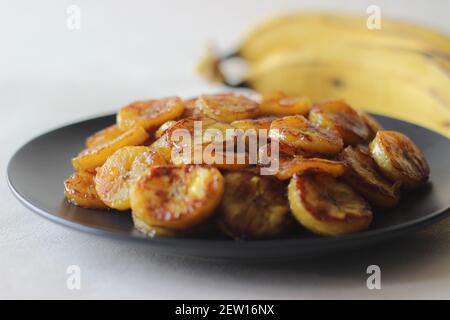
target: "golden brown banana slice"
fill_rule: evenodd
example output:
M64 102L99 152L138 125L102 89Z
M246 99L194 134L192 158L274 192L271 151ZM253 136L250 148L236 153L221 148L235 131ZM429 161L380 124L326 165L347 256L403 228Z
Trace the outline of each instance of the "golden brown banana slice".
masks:
M86 170L78 171L72 174L64 183L64 193L67 199L72 203L78 206L87 208L98 209L106 209L107 207L102 201L99 197L96 191L94 182L95 170Z
M430 172L429 166L425 157L421 150L415 145L413 141L403 134L395 131L386 131L382 130L377 132L375 139L369 145L371 155L384 175L393 181L400 181L404 187L409 189L417 187L427 182Z
M331 155L339 153L343 147L343 140L335 133L326 129L317 127L312 124L304 117L300 115L293 116L288 116L274 120L271 125L269 135L271 139L279 142L279 147L280 151L293 155L300 154L320 154Z
M173 120L169 120L163 124L156 130L155 134L155 138L158 139L169 129L177 123L177 121Z
M175 135L177 130L186 130L193 138L195 133L195 129L199 130L197 133L201 134L202 141L200 142L205 143L209 142L214 139L204 134L206 130L210 129L216 131L220 132L220 134L225 140L226 136L226 129L235 130L235 128L229 124L218 121L208 117L200 116L195 116L182 119L178 121L165 132L169 136L169 141L173 141L176 145L176 139Z
M230 125L234 127L240 129L244 131L251 130L255 130L257 134L260 130L269 130L271 125L272 121L276 119L275 117L261 117L263 118L253 119L246 119L233 121Z
M368 113L361 110L356 111L364 121L369 129L369 139L367 140L372 140L374 139L377 132L381 130L384 130L383 126L373 117L369 114Z
M367 202L347 185L337 180L333 176L322 174L304 174L300 175L294 175L289 184L288 189L288 196L291 209L294 216L305 228L316 234L328 236L335 236L347 234L367 229L372 220L373 214Z
M215 154L215 150L224 152L226 149L226 144L227 138L236 142L234 134L236 129L228 124L220 122L208 117L197 116L187 118L180 120L174 125L166 131L164 135L169 144L171 152L171 162L176 165L187 164L212 164L203 161L204 155Z
M162 155L168 164L169 163L171 162L171 151L172 149L170 143L168 139L168 135L167 134L163 134L160 138L154 141L149 147L152 151L155 151Z
M233 172L225 174L225 189L219 217L219 225L222 230L229 235L235 238L261 238L280 235L287 232L293 224L293 221L286 196L286 188L285 184L271 177L254 175L246 172Z
M183 167L165 166L158 166L152 167L137 180L131 190L130 196L132 211L134 219L138 219L150 226L179 230L185 230L201 223L211 216L214 210L219 203L222 196L224 183L223 178L219 171L215 168L211 168L200 166L188 165Z
M197 96L196 98L192 98L184 101L184 111L182 115L182 118L190 117L195 116L199 116L203 114L202 110L199 107L196 102L197 100Z
M206 164L224 171L241 171L249 167L253 163L250 163L250 159L247 153L243 152L242 153L232 152L213 152L208 153L207 151L203 155L203 164Z
M363 118L352 108L343 101L341 100L334 100L321 103L313 107L309 114L310 121L321 127L336 131L343 139L345 145L355 145L363 143L369 140L370 136L369 128Z
M112 125L95 133L86 139L86 147L89 148L108 142L118 137L122 134L123 134L123 131L119 129L117 125Z
M279 167L275 175L279 180L285 180L291 178L294 174L315 171L327 173L335 177L341 176L345 172L345 167L343 163L338 161L329 160L320 158L305 158L301 156L296 156L292 158L279 158Z
M245 143L246 149L248 152L252 147L256 147L257 149L268 142L268 136L270 128L271 122L277 118L274 117L264 117L256 119L246 119L234 121L230 125L236 128L237 137L240 138L240 141Z
M252 118L259 114L259 105L254 101L244 96L230 93L224 93L226 94L206 95L200 96L197 100L197 107L202 110L205 115L216 120L228 123L230 123L236 120Z
M351 186L366 199L372 204L379 207L385 207L387 208L396 206L399 200L399 183L392 184L392 183L384 178L378 171L378 167L365 148L356 148L349 146L339 155L339 159L343 161L346 165L346 171L344 177L347 183Z
M149 137L149 134L142 127L136 126L118 136L117 138L84 150L79 155L72 159L72 163L75 170L92 169L101 166L109 156L119 149L123 147L143 144Z
M156 128L165 122L179 117L184 112L184 105L182 100L177 97L169 97L167 98L157 99L137 101L130 104L120 109L117 115L117 125L122 130L127 130L137 125L143 127L147 130Z
M285 94L281 92L276 93L263 95L262 100L260 105L261 113L263 114L280 116L297 115L306 115L310 111L312 104L310 99L302 96L290 97Z
M108 207L122 211L130 209L129 193L132 186L142 173L146 171L151 165L161 165L166 164L165 160L158 152L152 151L149 147L141 146L129 146L118 150L106 160L106 162L97 170L97 174L95 178L95 184L97 192L100 198Z
M191 228L184 230L178 230L161 227L149 225L144 221L133 215L133 220L135 228L139 231L145 234L150 237L194 237L212 235L218 231L214 223L210 219L195 226Z

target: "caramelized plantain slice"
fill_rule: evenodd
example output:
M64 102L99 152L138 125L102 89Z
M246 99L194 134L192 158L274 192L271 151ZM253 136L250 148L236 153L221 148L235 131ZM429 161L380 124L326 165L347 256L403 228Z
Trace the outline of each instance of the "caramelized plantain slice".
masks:
M209 219L195 226L185 230L180 230L172 229L161 227L153 226L148 224L137 216L133 216L133 222L136 229L141 232L152 238L155 237L174 237L178 238L183 237L195 237L213 235L218 231L214 223Z
M187 118L180 120L165 132L164 136L169 146L170 152L170 162L176 165L189 164L212 164L209 162L205 162L204 154L215 154L214 150L222 151L222 153L226 151L226 143L228 138L237 141L233 134L236 129L229 124L220 122L208 117L197 116ZM186 137L178 135L183 132L189 135ZM227 130L230 130L231 136L227 135ZM190 151L190 153L185 153Z
M233 121L230 125L234 127L240 129L244 131L249 130L255 130L257 134L260 130L267 130L267 133L270 128L271 122L277 118L273 117L261 117L263 118L253 119L246 119Z
M197 225L204 221L212 215L214 210L219 203L222 196L224 183L223 178L219 171L215 168L210 168L201 166L189 165L181 167L176 167L167 165L152 167L137 180L131 190L130 197L133 217L150 226L179 230L185 230Z
M384 130L383 126L373 117L369 114L368 113L361 110L359 110L357 111L359 115L364 121L369 129L369 139L370 141L374 139L376 135L377 131Z
M327 173L335 177L341 176L345 172L345 167L343 163L339 161L330 160L319 158L305 158L301 156L297 156L290 158L279 158L279 168L275 175L278 179L282 180L286 180L291 178L294 174L315 171Z
M386 131L382 130L377 132L375 139L369 145L371 155L384 175L395 182L400 181L405 188L410 189L417 187L427 182L430 172L429 166L425 157L421 150L415 145L413 141L403 134L395 131Z
M302 96L291 97L281 92L275 92L277 93L267 94L262 96L262 100L260 106L262 114L271 115L281 116L296 115L307 115L311 108L312 104L311 100L309 98Z
M205 115L218 121L229 123L238 120L252 118L259 114L259 105L254 101L244 96L231 93L223 93L225 94L203 95L198 98L196 103L198 109L201 109Z
M203 163L224 171L241 171L251 166L250 159L247 153L245 152L240 153L236 152L226 152L211 151L213 152L204 153L202 160Z
M339 153L343 147L343 141L338 135L333 132L326 129L320 128L313 125L304 117L300 115L288 116L274 120L271 125L269 132L269 136L271 139L279 142L279 148L282 152L293 155L300 154L300 155L317 154L331 155Z
M95 189L94 179L95 173L95 169L93 170L86 170L78 171L72 174L68 179L64 181L64 193L69 202L81 207L96 209L106 209L107 207L102 201L99 197Z
M203 112L199 105L197 105L197 97L189 99L188 99L184 101L184 111L182 115L182 118L192 117L193 116L199 116L203 115Z
M158 152L152 151L149 147L141 146L128 146L118 150L106 160L106 162L97 170L97 174L95 178L95 184L98 195L101 199L108 207L122 211L130 209L129 193L132 186L142 173L146 171L150 166L167 164L165 160Z
M118 137L122 134L123 134L123 131L119 129L117 125L112 125L95 133L86 139L86 143L85 143L87 148L91 148L98 145L103 144L112 140Z
M294 175L289 184L288 189L288 196L291 209L293 214L300 224L312 232L320 235L329 236L335 236L357 232L368 228L372 220L373 215L371 209L364 199L355 192L347 185L339 181L335 178L327 174L307 173L309 174Z
M155 132L155 138L157 139L161 138L162 135L169 129L177 123L177 121L173 120L169 120L161 125Z
M345 145L357 145L368 141L370 137L370 131L364 119L352 108L342 100L334 100L321 103L312 108L309 114L310 121L319 126L327 129L336 131L342 138Z
M226 233L234 238L261 238L280 235L285 233L290 230L293 225L293 221L286 196L286 185L272 177L255 175L247 172L232 172L225 175L225 190L221 205L219 220L219 226Z
M80 170L97 168L103 164L109 156L119 149L123 147L143 144L149 137L149 134L141 127L137 126L130 129L114 139L84 150L77 156L72 159L72 164L76 171Z
M399 200L399 191L400 183L393 184L387 180L378 172L378 168L375 162L370 156L367 148L359 147L357 148L349 146L339 155L339 159L343 161L346 165L346 172L344 176L346 182L372 204L381 208L385 207L387 208L396 206Z
M175 119L183 113L184 109L183 101L177 97L169 97L167 98L157 99L137 101L130 104L120 109L117 115L117 124L120 129L125 131L135 126L141 126L147 130L154 129L167 121Z

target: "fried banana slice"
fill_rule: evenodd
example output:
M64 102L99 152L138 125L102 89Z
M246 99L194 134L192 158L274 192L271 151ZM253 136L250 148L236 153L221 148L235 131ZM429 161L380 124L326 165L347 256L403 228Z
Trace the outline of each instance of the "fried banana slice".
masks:
M212 152L203 154L203 158L202 160L203 164L209 165L223 171L241 171L251 166L249 155L245 152L241 153L233 152L216 152L212 151ZM176 160L173 162L177 162Z
M141 232L152 238L155 237L177 237L175 238L184 237L194 237L211 235L218 231L214 224L210 219L195 226L191 228L184 230L180 230L170 229L162 227L158 227L149 225L146 222L135 216L133 216L133 222L136 229Z
M165 132L162 136L149 145L149 147L152 151L156 151L157 152L163 156L167 163L171 163L171 155L172 149L167 132Z
M156 130L155 135L154 135L156 139L158 139L169 129L177 123L178 122L174 120L170 120L164 123Z
M84 150L77 156L72 159L72 164L75 170L92 169L103 165L107 158L120 148L127 146L139 145L144 143L149 138L149 134L141 127L137 126L130 129L114 139Z
M112 125L95 133L86 139L86 143L85 143L87 148L91 148L97 145L103 144L112 140L118 137L122 134L123 134L123 131L119 129L117 125Z
M167 166L158 166L152 167L137 180L131 190L130 197L133 217L150 226L159 227L177 230L185 230L197 225L204 221L211 216L214 210L221 200L224 186L223 178L220 172L215 168L211 168L191 165L181 167Z
M64 193L69 202L81 207L96 209L106 209L107 207L102 201L99 197L96 191L94 181L95 173L95 169L93 170L86 170L78 171L72 174L68 179L64 181Z
M282 180L286 180L291 178L294 174L315 171L327 173L335 177L341 176L345 171L345 167L343 163L339 161L336 161L319 158L305 158L301 156L297 156L290 158L279 158L279 167L275 175L278 179Z
M117 115L117 124L120 129L125 131L137 125L142 127L148 130L156 128L167 121L175 119L183 113L184 109L183 101L177 97L169 97L167 98L157 99L137 101L130 104L120 109Z
M95 179L95 187L100 198L108 207L122 211L130 209L129 193L132 186L142 173L146 171L151 165L162 165L166 164L165 159L158 152L152 151L149 147L143 146L128 146L118 150L106 160L106 161L97 171Z
M311 109L309 116L310 121L319 126L331 130L333 130L339 133L343 140L345 145L357 145L368 141L370 137L370 133L369 128L363 118L352 108L342 100L334 100L321 103Z
M284 116L293 115L307 115L311 108L312 104L311 100L309 98L301 96L291 97L281 92L276 93L263 95L262 100L260 105L261 113L268 115Z
M368 113L361 110L356 111L364 121L369 129L369 139L367 140L373 140L375 137L377 132L381 130L384 130L383 126L373 117L369 114Z
M293 116L288 116L274 120L271 125L269 132L269 136L271 139L279 142L279 148L282 152L293 155L300 154L318 154L331 155L339 153L343 147L343 141L337 134L332 131L322 128L317 127L312 124L304 117L300 115Z
M185 118L195 116L199 116L203 114L203 112L199 107L196 102L197 101L197 97L196 97L184 101L184 111L182 115L182 118Z
M253 119L248 119L238 120L231 122L231 126L240 129L244 131L251 130L255 130L257 134L260 130L269 130L271 125L272 121L276 119L275 117L261 117L263 118Z
M294 175L289 184L288 189L288 196L291 209L294 216L305 228L316 234L327 236L335 236L347 234L367 229L371 222L373 215L371 209L364 199L360 196L347 185L337 180L332 176L323 174L304 174L300 175Z
M294 225L286 196L286 188L285 184L271 177L254 175L246 172L232 172L225 175L225 190L221 205L219 217L219 227L227 234L235 238L261 238L275 236L286 233Z
M400 181L405 188L410 189L417 187L427 182L429 177L430 171L429 166L425 157L421 150L415 145L413 141L403 134L395 131L386 131L382 130L377 132L375 139L369 145L371 155L384 175L393 181Z
M392 183L384 178L378 171L378 168L375 162L370 156L366 148L356 148L349 146L339 155L339 159L346 164L346 171L344 175L346 182L372 204L378 207L385 208L395 207L399 200L399 191L400 183Z
M164 136L169 145L171 151L170 160L174 165L191 164L212 164L209 162L204 162L204 154L213 154L215 149L216 150L225 152L227 139L237 141L234 132L237 129L228 124L220 122L208 117L197 116L183 119L180 120L165 132ZM227 130L231 131L227 135Z
M230 93L224 93L226 94L207 95L203 95L198 98L196 103L198 109L201 109L206 116L222 122L230 123L237 120L252 118L259 114L259 105L254 101L244 96Z

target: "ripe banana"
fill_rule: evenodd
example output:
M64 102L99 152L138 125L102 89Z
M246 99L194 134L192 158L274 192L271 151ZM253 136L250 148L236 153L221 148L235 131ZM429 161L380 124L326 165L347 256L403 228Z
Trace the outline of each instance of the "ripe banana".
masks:
M201 65L200 71L212 80L221 82L234 87L248 87L265 94L281 90L290 95L300 95L309 96L315 102L330 99L344 98L350 105L370 111L389 115L411 121L438 131L450 136L450 38L444 35L423 27L401 22L382 19L382 30L368 30L365 18L342 15L310 14L305 13L275 18L257 27L249 34L236 52L222 58L211 56ZM240 82L231 83L228 79L223 61L236 56L247 62L248 68Z
M306 12L275 17L260 24L248 33L238 50L238 54L249 61L256 61L276 51L284 51L296 48L306 48L312 43L332 43L336 42L360 44L370 43L377 47L397 47L405 49L426 51L431 49L436 53L448 53L450 49L450 42L447 36L425 27L405 22L390 20L383 17L380 31L367 29L367 17L338 14L330 14Z

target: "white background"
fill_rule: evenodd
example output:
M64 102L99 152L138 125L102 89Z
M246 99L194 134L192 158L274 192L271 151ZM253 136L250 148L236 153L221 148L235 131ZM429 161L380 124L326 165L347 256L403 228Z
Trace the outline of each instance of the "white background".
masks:
M364 14L368 4L379 4L383 15L426 23L450 34L450 1L275 1L257 0L199 1L9 1L0 0L0 7L0 147L0 298L146 298L155 299L178 298L194 299L199 298L277 298L450 298L450 219L414 235L383 245L348 253L295 262L241 264L193 260L155 255L150 247L90 236L57 226L31 213L15 200L6 186L5 170L8 159L19 146L38 134L65 123L113 111L131 100L169 94L189 95L219 89L205 84L194 74L193 69L206 44L213 43L222 49L233 48L249 26L274 13L304 8L339 10ZM66 287L66 267L72 264L80 265L82 272L82 290L69 292ZM367 290L365 267L377 263L382 269L382 290ZM81 7L81 31L71 31L66 28L66 9L71 3Z

